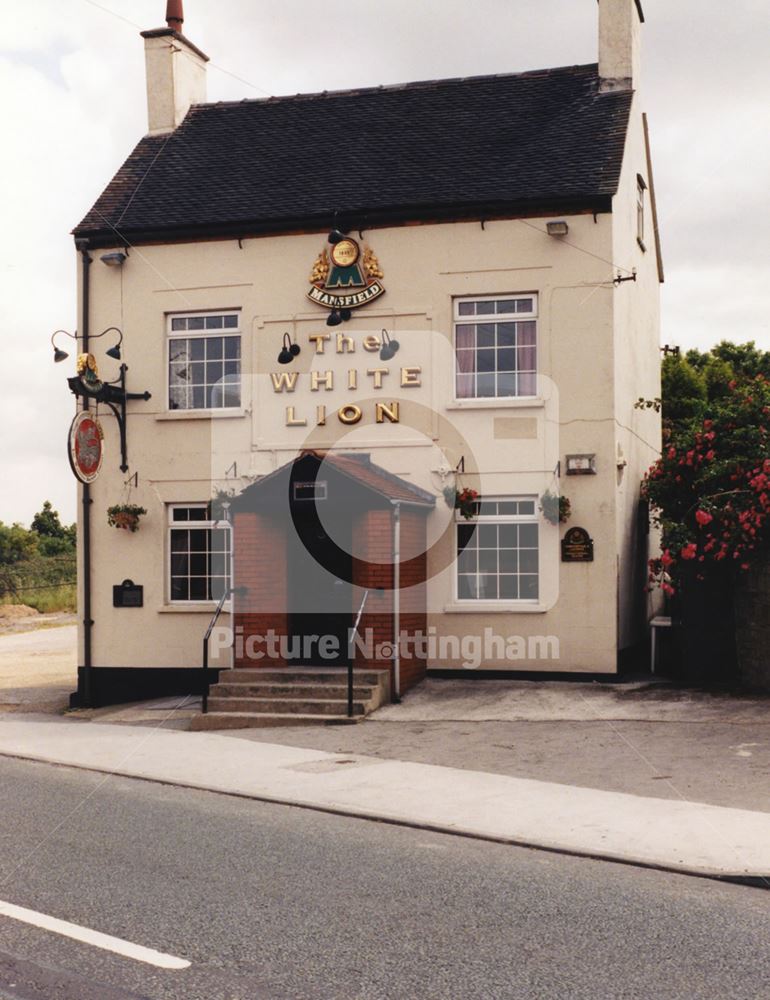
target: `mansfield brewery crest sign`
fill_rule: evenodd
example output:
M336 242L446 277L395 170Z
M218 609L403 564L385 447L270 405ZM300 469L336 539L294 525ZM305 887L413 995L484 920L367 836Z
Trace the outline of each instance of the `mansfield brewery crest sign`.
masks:
M383 275L377 258L372 250L365 246L362 251L358 241L346 236L323 250L317 257L310 276L310 288L306 294L310 300L329 309L338 310L349 310L367 304L384 293L385 289L381 281Z

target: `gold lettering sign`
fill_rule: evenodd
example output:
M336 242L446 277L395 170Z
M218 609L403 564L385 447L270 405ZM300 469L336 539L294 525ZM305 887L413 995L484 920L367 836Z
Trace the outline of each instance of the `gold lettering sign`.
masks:
M286 408L286 426L307 426L307 418L297 418L295 414L295 409L292 405Z
M347 404L338 410L338 417L341 422L345 424L353 424L357 423L361 420L362 416L361 408L354 404Z
M383 423L386 419L392 423L399 423L399 401L394 401L387 404L378 402L376 405L376 423Z

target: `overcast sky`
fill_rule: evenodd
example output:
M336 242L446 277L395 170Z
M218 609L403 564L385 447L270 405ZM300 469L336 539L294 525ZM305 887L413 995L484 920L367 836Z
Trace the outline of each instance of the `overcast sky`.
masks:
M0 520L27 522L48 497L68 521L75 518L75 488L66 457L66 437L75 402L66 387L64 366L52 366L49 337L56 328L76 329L74 249L69 234L146 129L142 29L164 25L165 0L0 0L0 87L3 127L0 298L2 361L0 368ZM768 179L770 175L770 71L767 0L644 0L643 88L650 124L666 276L663 292L663 342L707 347L724 338L770 346L767 318L770 313ZM185 33L209 55L209 100L233 99L474 74L509 72L596 61L597 0L404 0L255 3L251 0L185 0Z

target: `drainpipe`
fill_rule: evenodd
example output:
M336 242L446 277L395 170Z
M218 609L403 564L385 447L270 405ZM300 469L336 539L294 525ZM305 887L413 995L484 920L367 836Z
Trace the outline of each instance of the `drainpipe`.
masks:
M399 703L401 699L400 664L400 570L401 526L401 501L391 500L393 507L393 643L393 669L394 687L392 699L393 703Z
M80 701L84 707L92 707L92 629L94 623L92 619L91 536L91 525L90 510L92 503L90 484L82 484L82 522L83 616L84 636L83 659L82 694ZM82 309L81 324L83 353L88 353L89 346L90 294L90 267L93 261L85 247L81 247L82 271ZM88 396L83 396L83 409L90 409L90 402Z

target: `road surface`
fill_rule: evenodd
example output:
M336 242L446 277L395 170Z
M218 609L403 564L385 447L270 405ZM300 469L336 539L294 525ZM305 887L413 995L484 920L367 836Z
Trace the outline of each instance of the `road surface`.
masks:
M770 892L505 846L218 795L2 758L0 762L0 914L0 957L1 1000L371 1000L637 999L649 1000L757 1000L770 980Z

